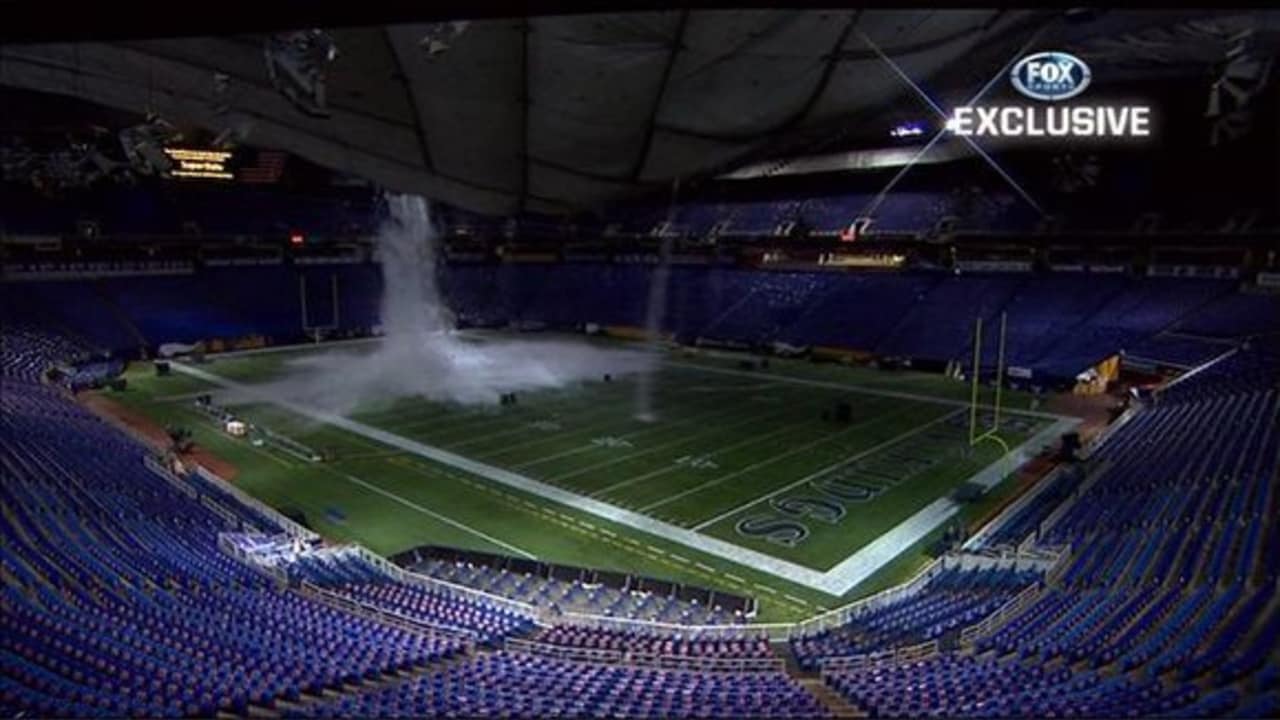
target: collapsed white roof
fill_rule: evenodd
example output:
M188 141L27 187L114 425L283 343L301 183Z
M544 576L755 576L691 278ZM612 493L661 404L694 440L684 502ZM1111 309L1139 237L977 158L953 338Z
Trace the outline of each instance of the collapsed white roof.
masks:
M434 27L428 24L331 29L340 54L327 68L327 119L304 114L272 86L265 67L263 35L0 46L0 84L66 95L221 131L234 127L246 144L284 149L323 165L480 212L563 212L587 208L682 177L726 170L777 143L827 136L913 94L905 82L871 48L877 45L911 77L940 92L953 86L974 92L1034 37L1041 44L1064 35L1061 11L921 10L727 10L650 12L475 21L448 42L448 49L432 56L421 43Z

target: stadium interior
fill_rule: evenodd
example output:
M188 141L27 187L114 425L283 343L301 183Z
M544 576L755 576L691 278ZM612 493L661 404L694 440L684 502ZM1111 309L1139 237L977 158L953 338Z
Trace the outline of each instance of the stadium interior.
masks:
M604 8L564 0L500 12L463 3L279 3L250 12L152 12L131 1L86 11L5 2L0 28L0 706L3 717L624 717L629 718L1280 717L1280 11L1265 9ZM991 122L962 134L956 109L1013 108L1106 109L1089 128Z

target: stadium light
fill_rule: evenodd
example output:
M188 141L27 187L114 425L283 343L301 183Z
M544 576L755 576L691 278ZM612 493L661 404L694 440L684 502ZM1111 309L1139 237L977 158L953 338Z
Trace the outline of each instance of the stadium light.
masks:
M922 122L912 122L904 123L894 126L890 131L890 136L896 138L901 138L921 136L925 133L925 124Z

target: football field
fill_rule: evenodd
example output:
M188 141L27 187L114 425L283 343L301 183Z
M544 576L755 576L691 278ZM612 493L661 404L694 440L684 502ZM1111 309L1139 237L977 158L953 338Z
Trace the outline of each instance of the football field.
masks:
M361 407L342 418L268 398L233 407L239 417L325 453L323 463L229 437L193 405L193 393L216 388L252 386L287 371L289 360L324 347L215 358L203 365L178 365L176 376L155 377L148 367L131 371L129 391L111 394L160 421L193 427L198 441L238 464L237 483L276 507L301 509L322 534L359 541L384 554L427 543L508 553L567 563L636 571L757 596L772 619L802 617L883 584L919 565L923 547L948 522L976 517L1011 490L1003 480L1015 463L996 442L969 446L968 386L939 376L776 360L766 369L745 369L730 354L670 352L653 376L652 421L636 419L636 377L619 377L519 395L516 405L476 407L408 399ZM1014 456L1032 454L1071 426L1073 420L1027 411L1027 396L1008 394L999 434ZM968 483L984 494L976 503L955 502L951 494ZM846 422L831 417L837 403L847 403L852 413ZM982 428L993 422L988 409L978 414Z

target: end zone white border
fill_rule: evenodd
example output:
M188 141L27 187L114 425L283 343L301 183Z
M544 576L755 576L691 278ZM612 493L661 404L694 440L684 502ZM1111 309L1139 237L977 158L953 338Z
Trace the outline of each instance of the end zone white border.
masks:
M959 504L941 497L824 573L816 570L572 492L432 446L405 438L326 411L263 394L253 386L225 378L180 362L173 362L172 367L180 373L226 388L255 393L265 401L312 419L431 460L599 517L774 576L783 580L836 596L845 594L959 511ZM1079 419L1050 416L1057 420L1013 450L1019 464L1040 450L1046 440L1077 425ZM975 481L990 486L1005 474L1007 460L1001 458L973 477Z

